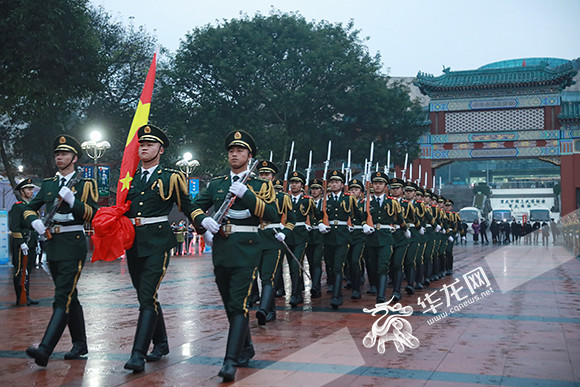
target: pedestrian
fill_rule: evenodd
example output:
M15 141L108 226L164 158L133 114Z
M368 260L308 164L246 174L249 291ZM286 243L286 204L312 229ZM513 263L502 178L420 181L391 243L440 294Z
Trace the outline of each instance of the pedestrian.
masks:
M12 259L14 269L13 280L16 296L16 305L34 305L40 303L30 297L30 271L35 267L36 259L36 249L38 238L38 233L34 230L30 230L24 219L23 214L28 203L33 199L35 186L30 178L22 180L15 188L15 193L21 198L13 205L8 214L9 226L12 239L11 243ZM21 292L25 292L26 297L23 304L21 304ZM21 286L24 279L24 288Z
M227 135L225 143L230 169L230 173L212 179L207 188L197 196L194 202L195 209L193 213L195 224L208 230L204 235L207 244L213 243L212 257L216 282L228 317L229 325L226 352L223 365L218 375L225 381L231 381L235 379L236 366L246 364L255 353L251 338L249 326L249 307L247 297L251 292L262 252L259 226L261 221L277 222L277 210L274 201L276 197L272 182L253 177L247 177L245 184L241 182L249 172L248 167L250 161L257 151L254 139L249 133L240 130L231 132ZM220 224L204 213L212 207L217 211L223 203L227 192L234 195L235 200L224 219L225 224Z
M479 239L480 227L478 220L477 219L472 223L473 237L474 244L478 244Z
M96 181L92 179L83 179L76 169L76 164L82 156L82 147L74 137L67 135L58 135L53 142L54 158L58 171L57 176L43 180L39 193L28 203L23 215L27 224L36 230L39 235L46 235L47 229L37 213L43 205L48 213L52 212L56 197L61 197L62 201L53 218L54 226L49 229L49 237L44 245L51 276L55 285L52 315L40 344L37 348L31 347L26 350L27 355L35 359L36 364L45 367L67 324L74 347L64 355L65 359L77 359L88 353L83 310L78 298L77 284L87 256L87 244L83 224L91 221L97 209L98 193Z
M157 361L170 352L162 309L158 299L158 291L169 264L171 249L176 246L176 239L168 220L168 216L175 203L180 211L189 217L193 208L187 187L186 179L182 172L165 168L160 165L160 159L170 144L167 135L158 127L149 124L140 127L137 132L139 144L138 156L141 163L132 181L127 197L131 204L127 215L135 227L135 237L132 247L126 251L127 264L133 285L136 291L139 304L139 315L131 355L124 368L138 372L144 371L145 360L152 362ZM152 341L154 346L150 354L146 354Z
M483 244L485 239L485 243L488 244L489 244L489 240L487 234L488 224L486 219L482 218L480 224L480 235L481 243Z
M549 245L550 229L550 227L548 223L547 222L543 222L541 227L542 239L542 245Z

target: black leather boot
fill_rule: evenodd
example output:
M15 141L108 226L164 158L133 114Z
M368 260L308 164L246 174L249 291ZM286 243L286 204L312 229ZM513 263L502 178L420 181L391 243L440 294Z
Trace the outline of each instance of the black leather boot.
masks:
M254 306L260 299L260 296L259 291L257 278L255 278L253 282L251 293L251 294L248 301L249 305L250 308Z
M266 322L271 322L275 321L277 317L276 312L276 302L275 297L271 297L271 301L269 305L267 317L266 318Z
M262 289L262 293L260 303L260 307L256 313L256 317L258 321L258 325L265 325L267 321L267 317L269 312L270 307L274 298L273 286L269 285L265 285Z
M336 310L337 309L341 306L343 302L342 295L341 290L342 292L342 275L340 274L336 274L335 277L333 289L333 293L331 301L331 305L332 309Z
M297 308L299 304L303 303L302 290L301 272L299 270L292 279L292 292L290 300L290 304L292 308Z
M169 354L169 350L167 334L165 325L164 318L161 307L159 305L158 310L157 320L155 330L152 337L152 342L154 346L153 350L145 357L148 362L153 362L158 361L165 355Z
M396 302L395 303L400 301L402 297L401 292L401 287L403 276L402 270L398 270L394 273L393 278L393 302Z
M50 321L47 327L43 338L38 348L30 347L26 350L27 355L35 359L35 363L40 366L44 367L47 365L49 358L60 338L67 324L69 316L64 309L58 308L53 310L53 313Z
M249 319L241 314L239 314L231 317L226 350L226 354L223 365L217 376L222 377L224 381L230 381L234 380L236 371L236 365L243 346L244 344L247 332Z
M281 259L275 274L274 284L275 296L278 297L284 297L285 295L285 291L283 278L282 259Z
M78 304L70 309L68 325L73 345L72 349L64 355L64 359L69 360L78 359L82 356L88 353L87 341L86 336L84 316L82 305Z
M413 295L415 292L414 280L415 278L415 269L412 267L405 269L405 275L407 279L407 285L405 288L406 293L409 295Z
M361 299L360 286L361 275L360 274L360 267L358 262L354 264L353 264L351 268L351 272L352 292L351 299Z
M378 277L377 295L376 299L376 303L378 304L386 302L386 298L385 293L386 295L387 279L387 274L383 274Z
M423 281L423 276L424 264L418 264L417 267L415 275L415 289L418 290L423 290L424 288L422 283Z
M35 305L39 304L39 301L31 298L30 295L30 289L29 274L27 271L25 281L26 295L27 301L27 305Z
M319 268L314 268L311 274L312 276L311 298L320 298L322 293L321 290L321 284L322 268L318 267Z
M251 334L249 324L249 319L244 344L237 362L237 367L246 367L251 359L255 356L255 351L251 337Z
M151 309L147 309L140 312L135 335L134 342L130 359L124 366L125 369L133 370L135 372L141 372L144 370L146 354L152 339L153 333L155 329L157 321L157 315L155 311Z
M424 265L423 285L426 287L430 286L431 268L432 265L430 260L427 260Z
M21 275L20 275L13 277L13 283L15 291L16 299L16 304L17 306L21 305L20 303L20 299L21 291L22 291L20 283Z

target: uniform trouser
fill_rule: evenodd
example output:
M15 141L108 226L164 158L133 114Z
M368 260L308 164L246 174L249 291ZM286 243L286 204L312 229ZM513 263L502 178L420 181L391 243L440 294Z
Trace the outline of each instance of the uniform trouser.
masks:
M453 254L453 250L454 242L448 241L447 242L445 252L445 261L446 265L445 266L445 270L453 270L453 258L454 260Z
M404 260L408 250L409 244L401 244L393 247L393 254L391 262L391 277L395 273L399 271L403 272L404 268Z
M303 275L302 270L297 262L288 254L287 255L288 262L291 278L293 279L297 277L302 278L301 276ZM289 245L289 247L292 251L295 257L299 260L302 266L304 258L306 251L307 243L302 243L295 245Z
M349 244L334 245L330 245L326 244L328 245L324 245L324 254L325 258L330 257L333 263L332 267L332 271L334 276L343 274L343 270L349 248Z
M148 309L154 310L157 314L159 303L157 297L159 288L167 269L170 258L170 252L166 251L145 257L128 256L127 263L132 282L136 290L141 311Z
M437 255L438 261L438 270L436 274L444 271L446 266L445 259L445 253L448 240L448 236L445 234L440 235L441 241L439 245L438 252L437 251L438 257Z
M316 278L315 274L318 270L321 274L322 266L322 262L323 246L321 242L316 244L308 244L306 248L306 256L308 260L310 275L313 281L317 281L317 283L312 283L312 289L320 291L321 287L320 278Z
M85 260L48 261L50 271L55 287L55 294L53 304L53 309L64 309L67 314L73 309L80 305L78 298L77 284L84 266Z
M423 262L425 267L424 274L424 278L431 278L433 271L433 260L435 244L435 232L431 232L426 234L426 238L424 254Z
M354 242L349 248L348 253L348 259L350 263L349 267L350 269L350 275L349 277L352 284L354 290L360 291L360 275L362 267L363 261L363 256L365 247L364 240Z
M274 282L277 269L282 262L281 258L282 254L282 249L267 249L262 251L262 255L260 264L259 269L260 277L262 285L262 289L267 285L274 286Z
M325 264L325 268L327 276L327 284L332 284L333 286L334 277L334 273L333 269L334 265L334 255L331 255L327 253L328 249L327 249L326 245L323 245L323 257Z
M366 248L369 260L369 264L373 267L369 269L369 276L370 274L370 270L375 270L375 261L376 263L376 273L378 276L385 275L389 274L393 252L393 244L389 244L384 246L366 246ZM378 277L374 274L375 278Z
M21 283L22 275L25 274L25 285L28 293L29 279L30 273L35 266L36 262L36 245L32 246L29 246L29 255L28 253L26 268L23 269L24 257L21 250L20 245L12 239L12 261L14 269L13 274L13 279L17 301L20 296L21 288ZM27 292L27 298L29 295Z
M403 266L406 274L410 269L411 270L415 271L417 266L416 262L418 253L420 249L419 236L414 234L407 247L407 249L403 262ZM415 280L412 278L407 278L408 283L411 283Z
M248 316L249 305L248 301L257 271L257 267L248 266L236 267L215 266L214 271L216 279L216 283L229 320L234 316L239 315Z

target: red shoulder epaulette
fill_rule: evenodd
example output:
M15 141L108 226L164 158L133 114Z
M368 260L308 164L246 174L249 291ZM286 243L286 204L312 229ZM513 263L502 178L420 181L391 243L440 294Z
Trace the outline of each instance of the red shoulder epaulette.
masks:
M311 199L311 197L307 195L303 195L303 198L307 199Z
M19 201L15 202L15 204L23 204L23 202L22 201Z
M347 192L343 194L346 196L351 196L353 195L348 192Z

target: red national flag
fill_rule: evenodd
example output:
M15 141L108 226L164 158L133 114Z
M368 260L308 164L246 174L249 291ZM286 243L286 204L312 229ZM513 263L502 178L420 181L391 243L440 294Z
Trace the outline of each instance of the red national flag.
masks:
M138 151L137 131L139 127L147 124L150 110L150 105L154 84L156 68L156 54L154 54L140 99L132 123L129 134L127 138L126 145L123 156L119 179L117 187L116 204L121 205L124 203L139 162Z
M94 230L92 240L95 247L92 257L92 263L98 260L113 261L120 257L132 246L134 239L134 228L130 221L124 214L129 210L130 202L125 201L139 162L138 153L138 145L137 131L139 127L147 124L148 120L156 70L156 54L154 54L131 126L127 139L122 161L119 180L117 187L116 206L100 208L95 215L92 223Z

